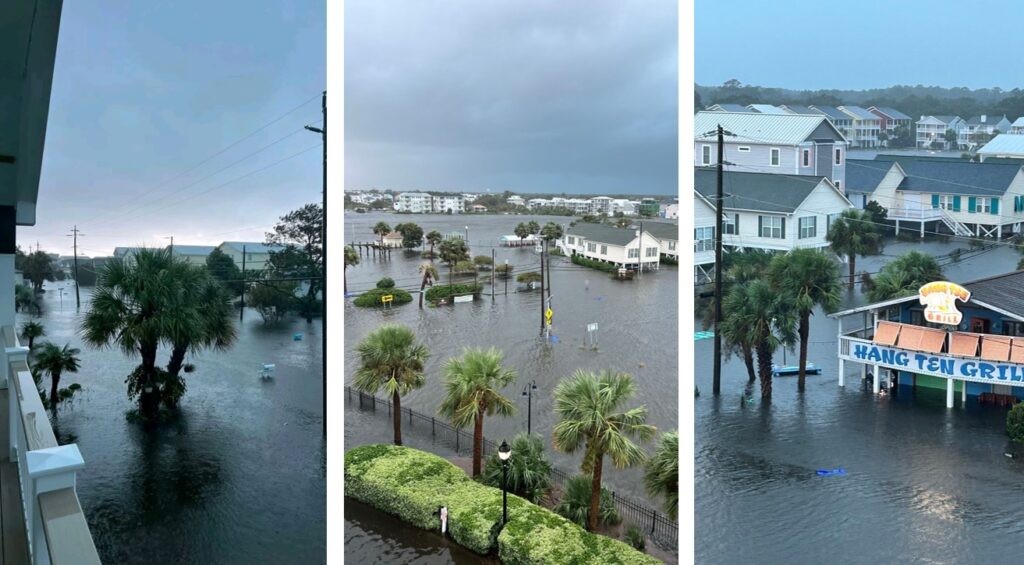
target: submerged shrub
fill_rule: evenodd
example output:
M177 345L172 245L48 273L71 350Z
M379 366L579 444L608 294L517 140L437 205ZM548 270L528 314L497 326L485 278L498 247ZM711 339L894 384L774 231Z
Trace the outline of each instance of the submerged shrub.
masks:
M513 455L510 459L508 474L508 490L535 503L551 486L551 463L544 458L544 445L540 436L523 434L516 435L510 443ZM484 484L501 489L503 473L501 462L495 452L487 459L481 480Z
M592 477L584 475L577 475L572 477L563 485L564 491L561 499L554 509L556 513L584 527L586 526L590 508L590 500L592 489ZM616 525L622 521L615 508L611 493L602 486L600 495L598 525Z
M479 293L483 287L478 284L461 284L447 285L437 284L426 291L425 299L435 303L443 299L453 296L467 295Z
M1006 425L1008 434L1013 441L1020 442L1024 442L1024 403L1018 403L1008 412Z
M646 540L644 534L635 526L629 526L624 533L624 539L630 546L639 551L644 551L646 547Z
M385 277L381 279L376 283L376 289L390 289L395 287L395 281L391 278Z
M390 295L393 297L391 304L393 306L407 303L412 301L412 296L406 291L396 288L375 288L357 297L353 302L356 306L365 307L383 307L382 296Z

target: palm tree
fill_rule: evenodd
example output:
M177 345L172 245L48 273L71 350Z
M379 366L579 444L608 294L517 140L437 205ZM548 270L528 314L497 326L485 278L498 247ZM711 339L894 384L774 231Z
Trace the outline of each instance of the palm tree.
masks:
M646 422L647 409L643 406L619 412L621 406L635 394L636 388L632 375L605 370L597 374L579 369L571 376L561 381L554 390L555 412L559 419L553 430L554 447L569 454L583 449L582 472L592 474L592 486L588 527L592 532L597 526L600 501L603 458L607 454L615 466L621 469L643 463L645 452L629 438L636 437L642 442L650 440L657 430Z
M28 321L22 327L22 334L28 341L28 347L30 351L33 348L35 339L46 335L44 326L40 323L33 321Z
M129 397L139 397L143 414L150 415L155 411L161 400L160 382L163 377L155 362L160 343L170 344L170 332L199 331L200 305L194 302L195 293L191 286L197 279L193 273L182 267L184 260L172 256L167 249L140 249L129 261L119 258L108 261L99 275L89 310L84 317L81 328L84 341L94 347L117 347L126 355L140 355L141 365L128 377Z
M453 239L444 240L440 245L439 252L441 259L449 265L450 275L449 286L453 286L453 277L456 266L460 261L468 260L469 256L469 250L465 241L461 239Z
M434 256L434 249L435 245L443 241L443 237L441 233L436 230L431 230L425 237L426 242L430 244L430 259L433 260Z
M724 258L724 283L730 287L744 284L765 277L775 253L758 249L747 249L740 251L729 251ZM741 357L747 370L749 382L753 383L757 377L753 353L754 343L749 340L749 333L744 325L738 322L736 317L724 316L720 327L716 329L723 337L726 348ZM718 298L712 297L708 302L704 315L704 328L708 329L714 327L714 301Z
M383 247L383 237L391 232L391 227L386 222L380 221L373 228L373 234L379 235L380 241L380 246Z
M527 223L520 222L514 229L514 234L519 237L521 241L527 237L531 233L530 228Z
M539 223L535 221L530 220L527 225L528 229L531 234L537 234L541 231L541 227Z
M344 258L343 281L343 292L347 295L347 268L351 266L359 265L360 259L359 255L351 244L344 247Z
M433 281L437 279L439 275L437 268L431 263L424 263L418 268L418 272L422 273L423 276L421 284L421 289L419 297L419 307L422 308L423 304L424 291L427 286L433 286Z
M457 429L472 423L474 427L472 476L477 477L481 471L484 417L497 414L506 417L512 416L515 409L513 402L501 395L500 390L515 381L515 372L502 366L503 353L496 349L466 348L461 357L454 357L447 360L443 368L446 393L438 409L439 415L449 418Z
M563 234L562 226L553 222L548 222L543 228L540 233L542 238L545 242L550 242L561 238Z
M883 267L879 274L874 278L872 288L868 291L869 300L876 302L913 295L926 283L944 279L942 269L934 257L915 251L911 251L901 256Z
M855 276L855 263L857 255L865 256L877 254L881 250L882 234L867 211L851 209L843 212L837 219L833 221L827 233L826 238L834 252L838 255L847 257L848 263L848 288L852 290Z
M787 254L776 256L772 261L770 275L775 285L791 302L799 321L798 332L800 341L798 383L798 391L803 392L805 388L809 335L810 317L815 306L821 306L827 314L833 312L839 304L841 284L837 268L830 257L817 250L811 249L796 249Z
M653 497L661 495L664 499L664 509L670 518L676 519L678 507L678 490L679 484L678 477L679 449L678 431L670 431L663 435L654 454L647 462L644 477L644 483L647 493Z
M182 268L188 271L182 278L188 277L184 299L194 309L195 313L192 323L168 328L167 339L172 348L161 395L164 401L174 407L184 390L180 376L187 352L197 353L205 349L226 350L233 344L237 337L237 331L233 319L233 310L230 296L219 282L209 276L206 270L189 264L183 264Z
M746 333L742 338L753 344L757 359L758 373L761 384L762 399L770 399L772 394L772 375L773 353L780 345L787 346L795 341L795 333L793 329L795 323L794 310L786 296L764 280L755 280L732 288L724 300L723 309L729 324L734 324L736 328L744 328Z
M50 405L55 409L59 400L58 389L61 376L64 372L73 373L78 371L80 367L78 356L80 349L72 348L67 344L61 347L51 343L44 343L39 353L35 356L34 365L43 372L49 374L51 378Z
M373 395L380 389L391 395L393 409L394 445L402 445L401 428L401 396L414 389L422 387L425 382L424 368L429 352L424 345L416 343L415 335L411 329L401 325L385 324L368 334L357 346L356 350L360 360L360 365L355 374L353 384L356 389Z

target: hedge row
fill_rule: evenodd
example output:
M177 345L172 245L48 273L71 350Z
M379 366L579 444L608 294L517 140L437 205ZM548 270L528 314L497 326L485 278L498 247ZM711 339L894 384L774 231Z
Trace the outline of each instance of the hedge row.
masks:
M426 530L439 531L440 523L436 512L442 506L448 506L450 535L459 544L481 555L490 554L496 546L503 563L517 565L582 565L597 564L646 565L661 563L617 540L589 533L572 522L514 495L508 495L509 523L501 529L502 492L498 489L482 485L472 480L460 469L443 458L411 448L389 445L366 445L349 450L345 456L344 466L346 495L396 516L406 522Z
M443 299L453 296L466 295L479 293L482 289L482 285L476 284L458 284L450 285L438 284L427 290L425 297L428 301L435 303Z
M607 272L615 272L618 270L618 266L612 263L609 263L597 260L590 259L577 254L571 257L571 262L577 265L583 266Z
M392 306L397 305L404 304L412 301L412 297L407 291L396 288L375 288L357 297L353 302L356 306L365 307L379 307L383 306L382 297L386 295L393 295Z

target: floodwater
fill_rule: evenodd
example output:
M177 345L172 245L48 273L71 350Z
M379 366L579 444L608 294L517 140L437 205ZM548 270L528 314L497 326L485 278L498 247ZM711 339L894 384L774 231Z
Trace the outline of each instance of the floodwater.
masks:
M505 352L505 365L517 372L517 382L503 392L517 404L517 414L511 418L492 417L485 420L484 435L497 443L527 429L527 398L520 396L525 384L535 380L538 388L532 399L532 432L549 438L555 421L552 392L557 382L580 368L595 371L609 369L631 373L636 378L637 394L627 407L647 405L649 422L663 432L677 428L678 336L678 270L668 266L631 281L616 281L603 272L572 265L567 259L552 257L553 284L552 289L553 328L559 343L546 343L540 338L541 306L539 291L516 292L517 283L510 279L506 296L504 281L497 279L496 296L492 299L488 280L482 298L472 303L419 309L416 301L388 310L357 308L348 300L345 305L345 382L350 385L358 362L354 345L382 323L401 323L413 329L432 354L426 368L426 385L404 397L401 405L426 414L435 414L443 395L441 368L447 358L460 355L465 347L497 347ZM470 215L466 216L373 214L346 213L345 241L368 242L373 240L372 226L382 220L392 225L412 220L425 229L464 233L467 225L472 256L495 252L498 264L508 259L516 274L539 268L539 256L529 248L497 248L499 236L512 233L515 224L533 219L542 225L548 221L569 223L570 218L554 216ZM396 250L389 261L365 256L360 264L347 270L350 293L372 288L379 278L392 277L400 288L419 290L418 266L425 261L417 254ZM660 501L650 501L642 488L642 468L619 470L606 465L603 480L606 487L660 509ZM379 437L365 420L346 417L346 447L374 441ZM578 470L582 456L554 452L549 443L547 454L556 466L569 472ZM598 323L597 352L582 348L587 323ZM439 263L442 284L448 280L443 264ZM653 441L644 447L653 452ZM376 426L388 425L378 418Z
M723 365L722 395L711 397L713 339L695 342L695 375L701 394L695 401L696 559L697 563L1003 563L1024 550L1024 449L1009 442L1005 432L1005 408L980 407L974 402L945 409L945 391L919 390L891 397L876 397L860 386L859 367L847 366L846 388L837 387L836 321L817 313L812 319L809 360L822 368L822 375L809 376L803 397L796 393L796 377L776 378L771 405L740 406L747 379L742 361L734 357ZM966 249L961 262L943 261L947 279L961 282L1014 270L1020 255L1006 246L967 253L965 243L899 243L889 244L883 257L858 258L858 270L877 271L887 260L913 249L943 257L955 247ZM846 476L816 476L816 469L846 469ZM847 305L866 303L858 291L847 299ZM756 383L751 395L760 398ZM789 352L790 365L797 357Z
M125 376L139 363L116 350L95 350L83 344L77 332L80 315L75 312L73 284L62 295L51 284L44 300L46 340L81 348L79 373L62 375L62 386L78 381L83 387L70 404L61 407L54 426L60 442L77 442L87 465L77 475L77 491L101 557L105 563L174 564L324 563L326 559L326 451L322 428L321 323L297 319L266 327L256 312L247 310L235 345L227 352L207 352L188 359L195 364L176 420L149 431L125 417L135 406L126 396ZM262 382L257 374L263 363L276 363L275 379ZM83 288L81 313L87 312L89 292ZM19 326L30 317L18 314Z

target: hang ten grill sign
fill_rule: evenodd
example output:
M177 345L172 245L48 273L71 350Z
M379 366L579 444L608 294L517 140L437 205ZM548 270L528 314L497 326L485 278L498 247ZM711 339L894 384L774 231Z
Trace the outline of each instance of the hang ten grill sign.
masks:
M948 378L991 384L1007 383L1005 384L1024 383L1024 367L1007 363L991 362L972 359L906 351L867 343L852 343L850 358L858 362L881 365L910 372Z
M944 281L937 281L926 284L919 289L919 300L921 304L926 306L924 313L925 320L931 323L957 326L962 320L962 314L955 305L958 299L965 303L970 299L971 293L963 287L955 283Z

